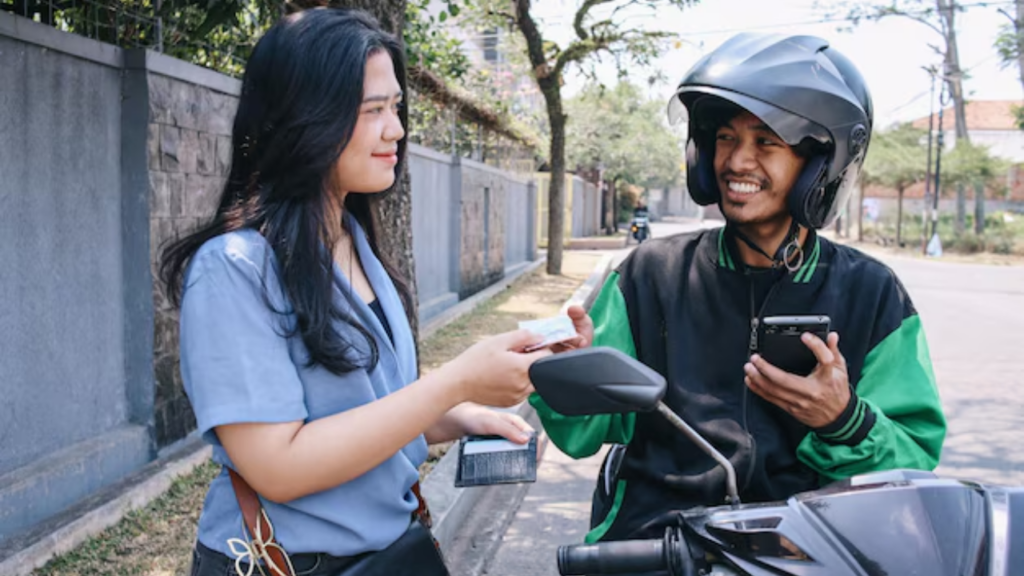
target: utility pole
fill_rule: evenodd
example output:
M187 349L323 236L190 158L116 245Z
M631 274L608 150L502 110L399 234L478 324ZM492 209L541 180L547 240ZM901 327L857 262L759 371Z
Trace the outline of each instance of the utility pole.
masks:
M922 253L926 255L929 236L927 223L928 219L929 203L933 192L932 185L932 152L933 148L934 112L936 69L932 66L925 69L931 76L928 140L927 164L922 217Z
M935 179L932 221L932 237L937 236L939 198L941 191L941 159L944 143L944 118L943 118L946 101L946 96L949 92L947 87L944 83L939 100L940 104L938 122L938 133L936 151L936 160Z

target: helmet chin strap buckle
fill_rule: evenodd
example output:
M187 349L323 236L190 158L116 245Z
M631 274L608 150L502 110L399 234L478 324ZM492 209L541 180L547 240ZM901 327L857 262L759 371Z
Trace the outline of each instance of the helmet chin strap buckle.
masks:
M778 269L784 266L790 273L794 273L801 268L804 262L804 251L800 241L800 224L793 218L785 239L775 252L774 257L754 242L732 222L727 220L727 227L731 229L735 236L746 244L753 250L759 253L772 262L772 269Z
M804 251L799 241L799 233L793 235L783 249L783 258L782 263L790 273L794 273L802 267L804 262Z

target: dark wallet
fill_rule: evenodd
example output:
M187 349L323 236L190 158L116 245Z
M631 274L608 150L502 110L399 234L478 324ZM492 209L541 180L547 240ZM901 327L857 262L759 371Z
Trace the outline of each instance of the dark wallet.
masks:
M526 445L516 445L499 436L466 436L459 441L459 458L454 487L468 487L498 484L535 482L537 470L537 438L534 432Z

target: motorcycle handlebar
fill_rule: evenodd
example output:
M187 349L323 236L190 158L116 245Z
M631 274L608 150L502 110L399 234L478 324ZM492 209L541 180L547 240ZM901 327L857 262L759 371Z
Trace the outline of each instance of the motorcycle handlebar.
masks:
M560 546L558 550L558 561L559 573L564 576L584 576L590 574L625 574L629 573L663 571L668 566L665 551L665 540L661 539L617 541L585 545Z

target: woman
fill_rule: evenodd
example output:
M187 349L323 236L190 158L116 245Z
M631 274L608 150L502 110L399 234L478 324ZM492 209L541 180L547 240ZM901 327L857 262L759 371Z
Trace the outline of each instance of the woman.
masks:
M371 215L368 195L390 188L405 150L401 46L363 12L319 8L284 18L259 41L247 66L233 131L233 166L216 215L208 225L167 249L161 272L175 302L181 303L181 366L186 390L201 432L226 470L211 483L199 524L192 573L201 576L249 571L243 521L227 469L233 469L259 494L278 543L290 556L296 574L336 574L357 555L385 549L407 531L418 500L411 490L430 443L453 440L467 434L498 434L522 444L532 429L517 416L494 412L479 405L514 406L531 392L527 367L551 351L521 352L539 338L521 330L483 340L444 366L418 379L413 337L406 318L409 290L377 251L378 228Z

